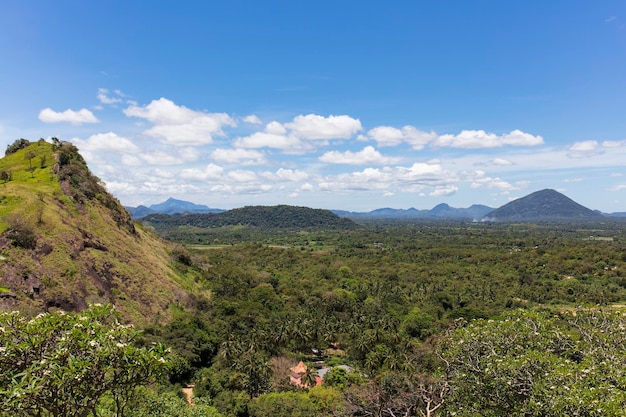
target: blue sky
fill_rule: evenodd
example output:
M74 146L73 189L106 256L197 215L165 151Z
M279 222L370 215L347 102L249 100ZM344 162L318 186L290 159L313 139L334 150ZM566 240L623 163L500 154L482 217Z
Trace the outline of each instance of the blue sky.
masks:
M540 189L554 188L587 207L607 212L626 211L626 1L543 1L279 1L179 2L139 1L0 1L0 147L19 139L58 138L76 143L95 173L125 205L154 204L173 197L220 208L282 204L361 211L384 207L425 209L444 202L458 208L478 203L496 207Z

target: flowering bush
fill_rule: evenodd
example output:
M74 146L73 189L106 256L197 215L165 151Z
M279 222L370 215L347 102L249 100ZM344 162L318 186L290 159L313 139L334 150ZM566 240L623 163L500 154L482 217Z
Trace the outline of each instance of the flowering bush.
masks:
M168 352L160 343L149 347L138 347L134 342L139 334L132 326L121 324L112 306L95 305L80 313L66 313L61 311L49 314L42 314L30 319L17 312L0 313L0 416L54 416L81 417L89 414L96 415L96 408L105 394L113 399L116 415L123 416L125 408L138 386L152 382L165 373L169 365Z

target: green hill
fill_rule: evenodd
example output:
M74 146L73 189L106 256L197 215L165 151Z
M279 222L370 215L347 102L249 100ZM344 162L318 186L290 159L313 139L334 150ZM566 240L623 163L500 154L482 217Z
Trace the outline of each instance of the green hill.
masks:
M337 230L344 230L353 229L357 226L352 220L340 217L328 210L284 205L276 206L248 206L219 213L188 214L176 216L160 214L154 214L144 217L142 221L151 225L158 229L186 226L191 226L199 228L212 228L241 225L267 229L310 229L319 228Z
M177 270L167 245L157 237L136 226L122 205L108 193L97 177L93 176L76 148L72 144L55 140L53 145L42 140L35 143L21 140L8 147L5 158L0 159L0 309L19 309L30 314L57 308L68 310L82 310L90 303L113 303L125 319L138 323L152 321L166 321L170 318L169 306L187 304L193 279Z

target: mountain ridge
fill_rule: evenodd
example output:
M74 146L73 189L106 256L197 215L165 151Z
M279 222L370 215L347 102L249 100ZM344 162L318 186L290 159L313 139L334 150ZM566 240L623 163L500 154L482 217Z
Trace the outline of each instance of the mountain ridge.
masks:
M417 209L413 207L406 209L399 209L388 207L379 208L366 212L360 212L337 209L330 209L328 210L342 218L357 219L441 219L482 220L491 212L492 212L504 206L496 208L481 204L473 204L465 208L459 208L453 207L446 203L439 203L431 209ZM127 207L132 215L133 219L140 219L151 214L186 214L193 213L191 210L185 211L180 210L168 213L164 210L160 211L153 209L161 207L165 203L154 204L149 207L143 206L131 207ZM210 208L205 205L199 205L181 200L175 200L175 201L188 204L200 208L195 213L221 213L231 211L226 209ZM626 212L618 212L606 213L595 210L595 212L603 216L615 218L626 217ZM552 216L540 216L540 218L547 218ZM274 207L272 206L257 206L260 207ZM165 202L175 199L170 198Z

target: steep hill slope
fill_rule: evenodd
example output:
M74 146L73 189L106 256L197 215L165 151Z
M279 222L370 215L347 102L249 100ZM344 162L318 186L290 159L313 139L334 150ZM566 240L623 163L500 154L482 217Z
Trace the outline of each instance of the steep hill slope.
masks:
M561 220L592 220L603 219L602 215L575 202L564 195L554 190L548 189L535 192L506 204L498 209L492 211L485 216L486 220L507 221Z
M155 236L135 226L126 210L105 189L91 173L75 147L69 143L56 141L53 145L42 140L32 144L16 142L0 161L0 309L18 309L31 313L56 308L79 310L94 302L114 303L125 319L138 323L150 321L167 321L169 317L168 307L173 304L186 304L192 279L177 271L165 243Z

